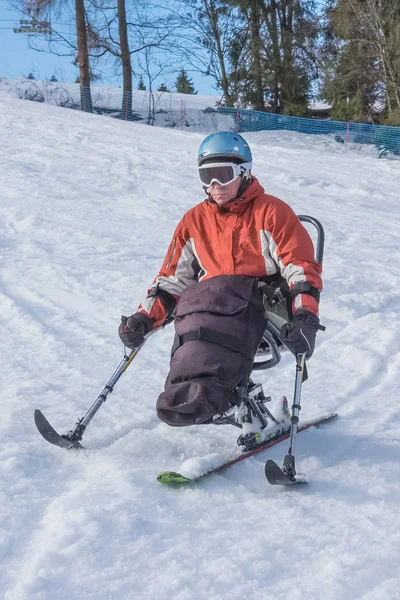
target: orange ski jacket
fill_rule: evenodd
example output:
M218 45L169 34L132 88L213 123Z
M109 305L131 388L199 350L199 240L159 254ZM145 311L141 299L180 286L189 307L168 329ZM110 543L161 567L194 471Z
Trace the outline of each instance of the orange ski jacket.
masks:
M219 275L243 275L260 278L280 273L286 280L290 288L297 284L307 282L317 289L322 290L321 265L315 261L313 244L309 235L291 208L283 201L266 193L255 177L241 197L221 207L208 200L201 202L185 214L176 229L160 271L149 289L147 298L137 308L154 319L154 328L163 323L166 317L166 310L160 298L150 296L157 286L173 295L177 301L185 288L198 282ZM293 312L302 306L318 315L318 304L315 298L307 294L298 294L293 301Z

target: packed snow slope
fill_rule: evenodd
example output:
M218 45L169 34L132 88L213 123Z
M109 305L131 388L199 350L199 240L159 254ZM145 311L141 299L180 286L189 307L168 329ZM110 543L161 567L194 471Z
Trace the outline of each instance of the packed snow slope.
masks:
M204 198L196 169L196 151L202 139L201 134L141 126L0 96L1 367L0 594L3 600L199 600L258 598L280 600L387 600L399 597L400 503L399 307L399 218L400 164L344 151L328 138L281 132L247 134L255 156L254 170L267 190L289 203L298 214L310 213L322 221L326 234L321 320L327 327L309 364L309 380L303 387L303 420L323 413L339 412L339 421L300 434L297 445L299 470L306 472L310 485L288 490L269 486L262 471L267 457L282 462L287 443L189 487L171 490L155 481L159 470L190 472L235 453L236 428L205 426L171 429L156 419L155 403L167 374L173 325L152 336L87 429L84 440L93 450L81 454L69 453L45 443L34 427L33 410L40 407L59 432L67 432L88 409L124 355L117 333L120 315L133 313L160 266L176 224L184 212ZM268 395L293 394L294 360L286 355L277 368L257 374Z

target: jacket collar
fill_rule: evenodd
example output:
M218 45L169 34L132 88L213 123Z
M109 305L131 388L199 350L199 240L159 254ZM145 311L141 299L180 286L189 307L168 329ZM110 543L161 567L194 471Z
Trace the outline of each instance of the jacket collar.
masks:
M246 209L249 204L259 195L264 193L264 189L259 182L257 178L253 177L252 176L252 180L248 188L243 192L241 196L220 207L213 201L210 194L206 200L213 208L213 209L221 214L232 213L243 213Z

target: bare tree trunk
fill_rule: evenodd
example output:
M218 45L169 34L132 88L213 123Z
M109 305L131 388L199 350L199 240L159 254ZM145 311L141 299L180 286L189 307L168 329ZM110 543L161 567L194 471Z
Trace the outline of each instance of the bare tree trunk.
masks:
M265 111L264 96L261 60L261 52L260 48L261 44L260 33L260 13L258 5L258 0L251 0L250 5L250 16L251 38L251 45L252 63L255 86L255 93L254 110Z
M280 47L278 29L278 17L276 1L274 0L271 3L272 12L271 13L271 37L273 45L274 67L274 78L273 101L274 112L280 113L282 109L281 96L281 87L282 69Z
M84 0L75 0L77 34L78 54L78 60L80 75L80 83L81 111L92 112L92 105L90 85L90 72L88 50L86 24L86 17L85 13Z
M284 106L290 103L295 95L295 91L293 88L293 10L293 0L285 0L281 3L280 22L282 41L283 63L282 99Z
M117 4L119 28L119 34L121 57L123 77L123 88L122 111L122 116L124 119L128 119L132 118L132 78L131 57L128 38L126 13L125 0L117 0Z
M226 70L224 54L222 49L220 32L218 24L218 14L213 0L203 0L204 7L208 18L211 29L213 33L217 49L217 53L221 74L221 79L220 84L225 100L226 106L234 106L234 100L231 96L229 89L229 82Z
M290 105L295 94L295 75L293 65L293 30L294 0L272 0L269 2L262 1L262 16L268 30L271 44L271 54L270 59L273 66L272 103L272 109L274 112L281 113Z

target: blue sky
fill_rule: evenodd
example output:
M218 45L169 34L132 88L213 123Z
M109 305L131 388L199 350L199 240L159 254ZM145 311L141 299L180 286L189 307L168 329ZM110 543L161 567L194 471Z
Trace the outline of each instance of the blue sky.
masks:
M29 47L29 35L14 33L13 28L19 24L21 14L8 6L7 0L0 0L0 77L15 78L19 76L26 76L32 71L37 79L49 79L54 73L59 81L73 82L78 74L78 69L72 63L72 57L54 55L48 51L46 43L42 43L43 52L39 52ZM213 79L191 71L190 76L193 80L195 87L199 94L218 95L213 86ZM103 78L98 84L109 85L119 87L122 83L121 79L114 75L110 68L105 67ZM56 25L59 30L74 35L74 25L62 24ZM169 77L168 87L172 87L177 76ZM161 78L157 85L163 82ZM134 88L138 87L134 82Z

